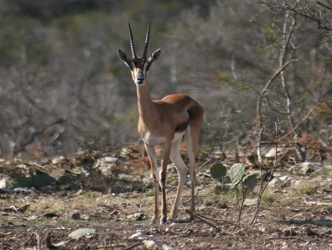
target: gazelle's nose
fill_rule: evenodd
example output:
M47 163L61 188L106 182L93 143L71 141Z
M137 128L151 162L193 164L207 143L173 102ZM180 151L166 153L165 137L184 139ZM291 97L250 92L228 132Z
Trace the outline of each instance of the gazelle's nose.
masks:
M142 72L139 72L137 75L136 80L136 84L143 84L144 82L144 76Z

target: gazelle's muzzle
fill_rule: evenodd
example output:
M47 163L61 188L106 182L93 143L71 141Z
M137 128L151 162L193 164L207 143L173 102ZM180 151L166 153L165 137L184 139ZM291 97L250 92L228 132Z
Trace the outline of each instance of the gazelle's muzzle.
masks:
M142 71L140 71L136 74L135 81L135 82L137 85L144 84L145 80L145 77Z

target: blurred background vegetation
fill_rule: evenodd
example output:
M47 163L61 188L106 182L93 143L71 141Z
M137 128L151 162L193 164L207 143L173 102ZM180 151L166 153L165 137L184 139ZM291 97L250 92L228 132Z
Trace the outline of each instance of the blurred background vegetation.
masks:
M0 0L0 157L9 157L19 154L29 157L39 155L48 156L74 154L86 138L99 138L98 146L105 149L117 147L139 140L136 126L138 117L135 87L128 69L118 58L116 52L119 47L130 53L128 21L132 24L137 53L141 56L148 22L152 23L149 53L160 47L163 51L161 57L150 72L149 83L153 99L160 99L167 94L186 93L202 104L206 114L200 141L202 147L219 146L223 150L246 144L255 139L258 98L261 94L261 113L264 117L265 139L270 140L274 137L273 125L278 121L285 134L293 131L299 138L304 134L310 134L319 139L327 146L331 146L332 124L331 58L332 2L309 0L290 1L276 0L236 0L232 1L214 0L131 0L127 1L105 0ZM293 61L273 80L264 93L261 92L274 74L288 62Z

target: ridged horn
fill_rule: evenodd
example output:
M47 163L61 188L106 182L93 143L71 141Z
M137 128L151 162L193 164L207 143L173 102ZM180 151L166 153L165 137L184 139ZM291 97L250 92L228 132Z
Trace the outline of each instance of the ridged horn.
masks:
M146 37L145 45L144 49L143 58L146 58L146 55L147 53L149 40L150 32L151 23L149 21L149 25Z
M130 39L131 49L133 58L137 58L136 55L135 51L133 37L131 28L130 23L129 21L128 26L129 24Z

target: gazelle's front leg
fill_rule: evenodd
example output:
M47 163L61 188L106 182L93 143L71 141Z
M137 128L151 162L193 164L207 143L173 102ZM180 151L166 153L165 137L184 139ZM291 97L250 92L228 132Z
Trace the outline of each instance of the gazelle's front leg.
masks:
M148 155L150 162L153 179L154 195L154 205L153 216L151 220L151 223L154 223L159 213L159 181L160 183L159 175L157 167L157 159L154 146L152 146L145 144L146 150L147 148Z
M170 157L172 142L172 141L170 138L163 146L163 154L162 158L161 165L160 183L162 191L162 200L161 217L160 222L161 224L166 222L167 212L166 192L165 188L166 184L166 177L167 167Z

